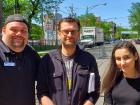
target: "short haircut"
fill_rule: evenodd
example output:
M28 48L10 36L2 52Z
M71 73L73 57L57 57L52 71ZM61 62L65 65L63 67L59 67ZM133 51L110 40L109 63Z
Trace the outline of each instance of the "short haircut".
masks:
M62 18L58 23L57 30L58 28L58 32L61 28L61 23L63 22L76 23L78 27L78 31L80 31L80 22L77 18L67 17L66 18Z

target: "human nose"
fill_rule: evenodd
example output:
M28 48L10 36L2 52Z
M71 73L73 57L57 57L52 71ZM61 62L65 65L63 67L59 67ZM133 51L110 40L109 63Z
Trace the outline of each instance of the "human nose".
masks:
M126 62L123 58L121 61L121 64L122 66L126 64Z
M73 34L70 30L67 35L68 36L72 36L72 34Z
M21 31L17 31L16 34L17 35L22 35L22 32Z

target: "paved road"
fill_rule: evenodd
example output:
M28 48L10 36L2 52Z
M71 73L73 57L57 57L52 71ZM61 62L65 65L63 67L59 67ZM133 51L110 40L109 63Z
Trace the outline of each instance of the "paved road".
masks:
M97 59L98 69L99 69L99 73L101 77L101 79L103 75L108 66L109 60L109 58L105 59ZM103 105L103 98L104 100L103 95L100 95L100 97L97 102L96 105Z
M109 46L105 46L105 49L100 49L100 51L104 51L105 52L101 52L95 53L95 51L91 51L91 49L89 50L88 51L93 54L96 58L98 66L99 72L99 73L102 79L104 72L105 74L105 69L106 71L110 60L111 53L113 46L107 45ZM100 95L100 97L97 102L96 105L103 105L103 99L104 101L103 95ZM135 45L140 55L140 44L137 44ZM96 51L98 51L97 48ZM99 55L101 56L96 56ZM101 54L98 54L99 53ZM105 54L107 55L104 55Z
M99 73L101 77L101 79L103 75L105 71L105 69L106 71L109 63L109 61L111 54L113 46L114 45L104 45L106 46L95 47L90 49L86 49L87 51L94 55L97 61L99 72ZM100 97L97 102L96 105L103 105L103 95L100 95ZM135 45L139 53L140 55L140 45ZM36 104L38 105L38 103Z

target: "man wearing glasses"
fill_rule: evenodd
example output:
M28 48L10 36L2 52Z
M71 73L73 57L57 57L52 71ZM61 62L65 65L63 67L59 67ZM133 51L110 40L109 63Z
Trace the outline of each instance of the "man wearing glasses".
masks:
M79 20L72 18L68 17L70 18L64 18L59 21L58 26L58 36L61 41L61 47L55 51L51 52L43 57L40 65L38 78L37 91L38 98L41 105L95 105L96 102L99 97L100 78L95 58L90 54L87 52L80 49L77 44L78 41L80 36L80 24Z

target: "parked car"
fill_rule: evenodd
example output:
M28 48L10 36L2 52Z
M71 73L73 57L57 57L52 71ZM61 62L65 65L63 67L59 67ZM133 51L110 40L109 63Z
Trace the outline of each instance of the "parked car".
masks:
M136 39L134 40L135 44L140 44L140 39Z
M116 39L111 39L110 42L110 44L117 44L121 42L122 42L122 40Z

